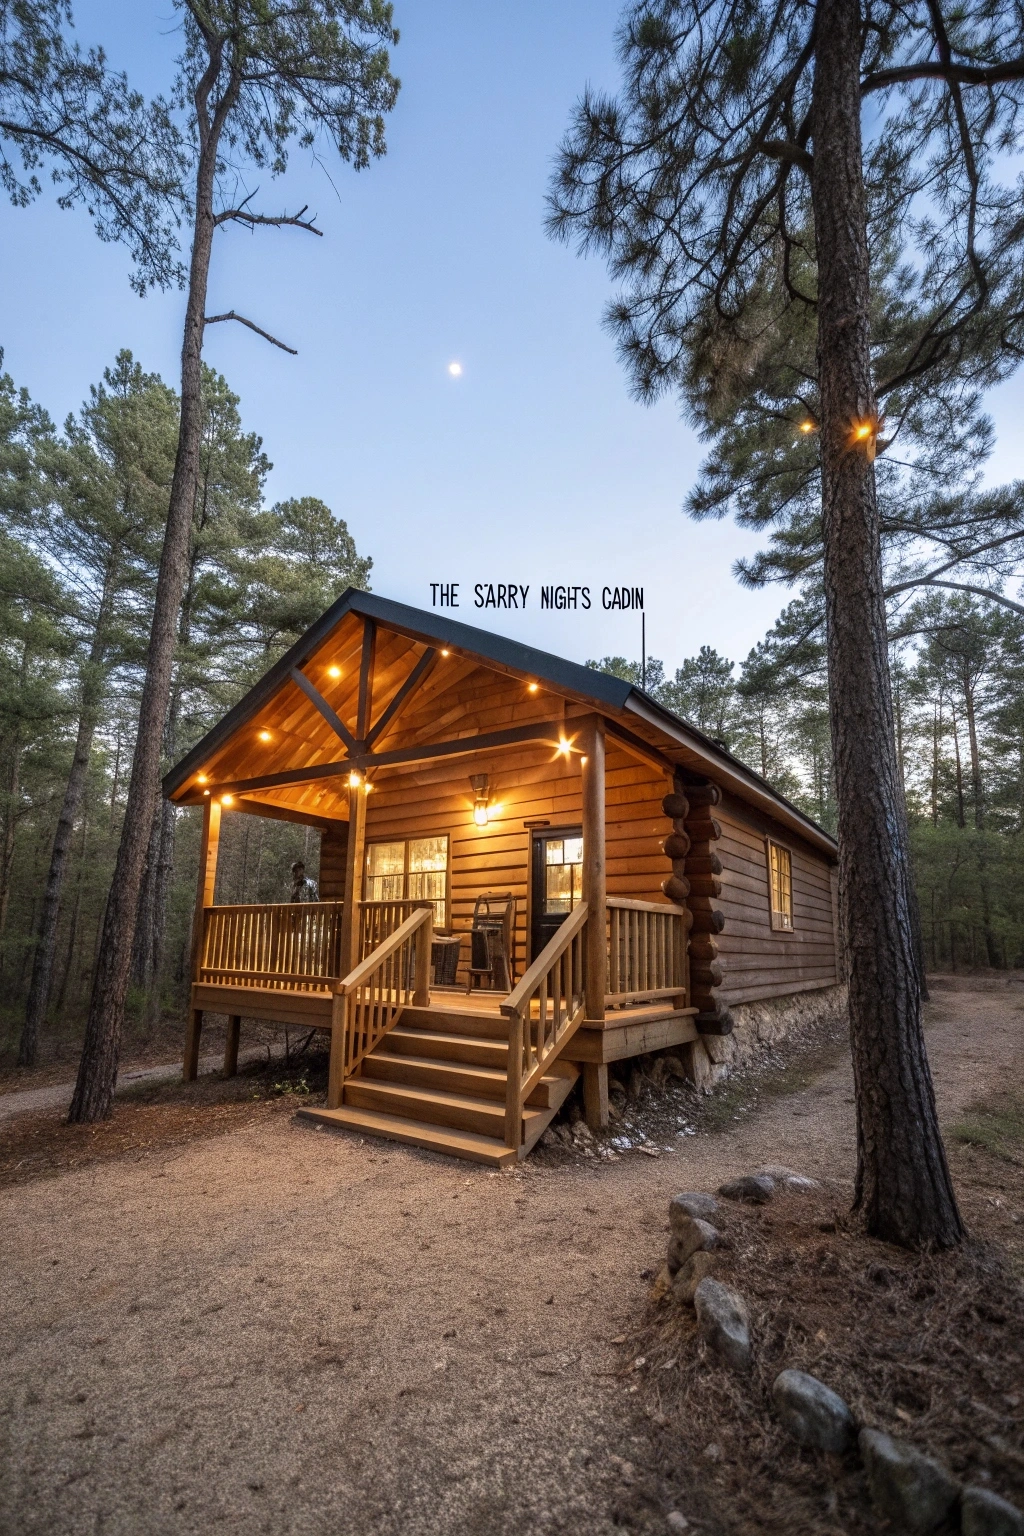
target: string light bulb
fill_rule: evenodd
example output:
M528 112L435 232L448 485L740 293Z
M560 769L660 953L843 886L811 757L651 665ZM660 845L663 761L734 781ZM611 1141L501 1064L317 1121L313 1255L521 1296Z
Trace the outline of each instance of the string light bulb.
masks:
M567 758L571 755L572 743L564 737L560 737L558 748L559 753Z
M197 775L197 782L200 784L206 784L208 781L208 776L201 773Z
M804 434L811 434L815 429L815 423L810 420L805 420L799 424L799 430Z
M327 669L328 676L334 679L339 679L342 675L340 666L334 665L330 665Z
M361 774L356 770L351 770L348 779L348 784L350 788L357 789L361 786L363 782Z
M258 734L258 739L262 742L266 743L271 741L272 738L270 730L263 729Z
M528 686L528 691L532 693L537 693L539 685L535 682L531 682Z
M234 797L230 794L224 794L221 798L222 805L226 806L230 806L233 802Z

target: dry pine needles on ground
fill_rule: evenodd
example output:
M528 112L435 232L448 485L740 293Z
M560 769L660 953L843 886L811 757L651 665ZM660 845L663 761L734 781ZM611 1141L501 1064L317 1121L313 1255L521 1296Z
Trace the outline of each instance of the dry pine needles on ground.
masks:
M807 1533L812 1536L878 1531L856 1452L844 1458L802 1448L783 1431L771 1408L771 1384L784 1367L809 1371L844 1397L860 1422L904 1438L948 1465L960 1479L988 1486L1019 1505L1024 1503L1024 1296L1012 1262L988 1230L996 1213L1017 1233L1024 1211L1019 1189L994 1208L986 1189L999 1170L978 1167L976 1153L967 1167L959 1156L960 1194L975 1235L963 1250L943 1255L913 1255L866 1238L828 1194L784 1194L760 1209L722 1202L717 1221L729 1245L718 1257L717 1273L744 1295L750 1308L755 1362L750 1376L736 1375L707 1354L698 1339L694 1313L655 1283L646 1316L630 1342L632 1383L644 1394L657 1431L657 1473L662 1507L676 1505L698 1530L727 1533Z

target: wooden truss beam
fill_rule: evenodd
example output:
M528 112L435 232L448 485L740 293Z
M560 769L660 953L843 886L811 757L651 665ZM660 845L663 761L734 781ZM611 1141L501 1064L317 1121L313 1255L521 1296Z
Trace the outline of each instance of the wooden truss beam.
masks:
M290 675L292 679L306 695L342 742L349 752L356 752L356 740L331 706L311 681L297 668L292 667Z
M396 692L383 712L366 737L366 749L370 750L376 741L389 727L403 707L413 691L432 666L438 654L436 648L429 648L419 659L411 672Z
M266 789L330 779L357 769L361 771L377 767L397 766L497 749L508 746L533 743L559 744L564 735L564 724L561 720L534 723L495 732L465 737L438 743L429 743L378 753L353 753L343 760L270 774L248 779L209 785L211 795L236 794L240 795ZM178 803L199 803L203 797L194 791Z

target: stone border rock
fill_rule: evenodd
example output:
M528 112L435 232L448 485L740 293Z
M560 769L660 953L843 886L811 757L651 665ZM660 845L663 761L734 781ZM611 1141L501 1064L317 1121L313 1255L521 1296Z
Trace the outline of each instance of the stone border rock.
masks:
M801 1445L837 1455L859 1452L874 1510L896 1531L923 1536L957 1516L962 1536L1024 1536L1024 1512L988 1488L962 1485L946 1467L908 1442L856 1421L847 1403L834 1390L807 1372L787 1367L778 1374L771 1389L772 1405L781 1424ZM722 1214L716 1198L706 1192L686 1191L674 1195L669 1206L670 1239L659 1291L695 1308L699 1337L724 1364L739 1372L750 1371L753 1356L748 1305L742 1295L714 1275L717 1252L728 1247L728 1239L711 1221ZM724 1199L761 1205L769 1201L779 1186L794 1191L819 1188L818 1182L783 1166L772 1165L723 1183L716 1193Z

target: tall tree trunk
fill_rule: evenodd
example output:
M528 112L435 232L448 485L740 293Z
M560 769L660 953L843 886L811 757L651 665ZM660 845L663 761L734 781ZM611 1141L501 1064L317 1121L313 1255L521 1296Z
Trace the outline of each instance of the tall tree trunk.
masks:
M873 455L876 408L871 374L868 253L862 159L860 78L861 18L858 0L818 0L812 111L814 164L812 190L817 258L824 560L831 720L838 807L841 914L848 947L851 1033L858 1113L858 1158L855 1205L863 1211L870 1234L907 1246L952 1246L964 1237L939 1131L921 1024L920 990L912 924L906 815L895 744ZM866 438L854 434L863 423L873 426Z
M96 725L94 702L86 698L79 720L74 753L52 846L50 862L43 894L41 915L33 960L32 974L19 1048L18 1065L34 1066L37 1060L39 1031L45 1019L50 995L62 891L69 858L74 825L82 799Z
M15 843L16 820L16 803L20 787L20 770L23 748L20 730L15 732L11 744L11 752L7 782L4 793L6 801L3 842L0 852L0 937L6 931Z
M955 775L957 802L957 824L962 830L966 826L965 803L961 755L960 750L958 723L955 708L952 712L952 727L954 747Z
M157 1021L160 1011L165 959L167 915L173 873L176 835L176 808L170 801L164 801L161 810L161 822L155 884L152 949L152 986L148 1017L151 1024Z
M939 774L939 747L941 728L941 705L936 705L933 710L933 728L931 790L931 816L933 827L937 828L939 819L938 804Z
M965 674L963 681L965 712L968 728L972 791L975 827L979 832L983 829L985 817L982 787L982 779L978 739L974 692L970 679Z
M110 1115L116 1083L137 911L158 788L161 749L170 696L177 625L188 564L190 532L198 480L202 425L202 351L208 279L214 229L213 192L220 135L238 94L226 91L211 125L206 104L220 67L219 54L203 76L196 99L201 141L196 187L195 222L182 353L180 428L167 523L156 588L150 644L123 826L93 983L81 1062L69 1115L71 1122L93 1121Z
M154 807L132 945L131 979L135 987L147 993L152 979L153 931L155 910L155 891L161 827L161 806L158 800Z

